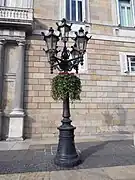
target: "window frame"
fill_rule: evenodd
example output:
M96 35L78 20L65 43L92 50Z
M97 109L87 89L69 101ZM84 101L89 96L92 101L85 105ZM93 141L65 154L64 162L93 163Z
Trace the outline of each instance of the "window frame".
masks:
M0 0L0 5L1 7L5 6L6 0Z
M117 25L121 27L128 27L126 28L131 27L135 27L135 4L134 0L130 0L132 14L133 18L132 16L133 20L133 25L131 26L125 26L121 25L120 16L120 0L116 0L116 4L117 16Z
M127 55L127 62L129 65L129 73L135 74L135 71L132 71L131 60L132 57L134 57L135 59L135 56L132 56Z
M22 0L20 1L20 5L17 5L18 1L19 0L12 1L14 0L9 0L9 2L6 1L8 0L0 0L0 6L2 7L6 7L13 8L11 7L16 8L14 7L18 8L22 8L26 9L29 8L33 8L33 0L26 0L28 1L24 0L26 1Z
M128 12L127 11L129 7L130 9L130 11L132 19L131 25L132 23L131 27L132 26L134 25L133 16L133 8L130 0L130 3L120 2L120 0L119 0L119 4L120 18L120 22L121 26L128 27L130 27L129 23ZM121 22L121 13L122 15L121 10L123 6L124 8L125 13L124 11L124 16L125 22L127 24L123 25Z
M135 75L135 71L132 71L131 68L131 60L128 58L135 57L135 53L129 53L131 52L127 53L129 52L124 53L126 52L120 52L119 55L120 63L121 73L127 75ZM128 64L129 62L129 66L128 68Z
M66 19L70 21L81 22L83 22L85 19L85 15L86 17L85 12L86 14L85 9L86 6L85 1L87 0L68 0L70 2L69 5L71 7L68 7L69 9L69 19L67 18L67 0L64 1L66 1ZM82 8L81 6L82 10L82 14L81 19L83 20L79 20L79 15L78 17L79 11L78 3L81 2ZM75 3L75 12L76 10L75 15L75 21L74 18L71 16L73 16L72 11L73 7L72 6L72 1L76 2Z
M84 24L82 23L86 22L90 23L90 19L89 4L89 0L83 0L81 1L85 2L85 8L81 9L85 12L83 12L83 16L82 21L72 21L72 20L68 22L73 22L75 24ZM66 18L66 0L59 0L60 5L60 9L59 20L61 20L63 18L67 19Z

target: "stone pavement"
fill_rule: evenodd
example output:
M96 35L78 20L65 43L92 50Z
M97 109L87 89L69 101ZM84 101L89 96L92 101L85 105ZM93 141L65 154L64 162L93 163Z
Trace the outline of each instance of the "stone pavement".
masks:
M53 144L48 144L43 141L38 142L34 141L14 142L0 142L0 180L62 180L135 180L135 148L133 145L132 136L120 136L107 136L104 140L100 141L94 141L82 140L82 142L77 141L76 146L78 153L81 153L82 162L79 166L72 168L64 168L56 166L53 161L56 151L57 145L51 142Z
M18 142L13 141L9 142L4 141L0 141L0 151L14 150L18 150L29 149L30 146L35 145L36 145L38 149L38 145L57 144L55 143L58 142L58 137L47 137L49 138L45 138L42 140L36 140L28 139L24 141ZM116 133L115 132L113 133L102 133L94 134L90 136L81 136L78 138L75 137L75 142L84 142L99 141L103 141L120 140L124 140L133 139L133 134L127 132L127 133L120 132ZM133 142L132 143L133 145Z
M117 166L119 167L114 167L98 168L86 169L70 170L60 171L44 172L28 173L12 174L4 175L0 175L0 180L135 180L135 166L127 166L123 167L121 166Z

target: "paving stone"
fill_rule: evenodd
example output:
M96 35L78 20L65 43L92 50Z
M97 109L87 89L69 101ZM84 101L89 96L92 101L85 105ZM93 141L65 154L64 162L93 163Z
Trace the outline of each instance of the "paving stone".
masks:
M26 150L20 150L18 151L11 151L13 152L11 153L16 152L16 154L12 159L12 160L16 160L19 161L25 159L27 156L26 155L28 151ZM8 158L8 160L9 160L9 159Z
M61 180L59 179L66 180L113 180L102 171L98 169L94 171L92 170L80 170L74 171L76 170L72 171L74 170L67 171L51 172L50 176L50 180Z
M135 172L132 171L129 171L127 166L123 167L125 166L121 167L123 166L119 167L113 167L105 168L104 170L106 174L107 172L108 176L109 176L114 180L119 180L117 179L122 180L126 180L135 179ZM133 170L135 171L135 169Z
M21 174L19 180L49 180L50 179L49 175L50 177L50 173L48 172L41 172L37 173L29 173Z
M31 145L30 144L29 149L33 150L34 149L38 149L36 150L41 149L45 149L45 145L41 145L43 144L39 145L38 144L36 145Z
M0 142L0 151L9 150L17 143L15 142Z
M46 149L46 155L52 155L51 149Z
M9 174L7 175L0 175L0 180L20 180L20 174Z
M17 143L10 149L13 150L22 150L29 149L29 143L25 142L26 143Z
M19 152L19 151L0 151L0 161L11 161L16 157ZM10 152L10 154L8 153Z

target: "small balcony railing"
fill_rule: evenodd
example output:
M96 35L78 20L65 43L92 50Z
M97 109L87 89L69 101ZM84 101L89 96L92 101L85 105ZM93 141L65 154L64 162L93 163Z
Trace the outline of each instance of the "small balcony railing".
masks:
M25 23L31 23L33 20L33 9L26 9L20 8L4 7L0 7L0 22L3 21L1 22L5 21L11 23L17 22L20 23L24 22Z

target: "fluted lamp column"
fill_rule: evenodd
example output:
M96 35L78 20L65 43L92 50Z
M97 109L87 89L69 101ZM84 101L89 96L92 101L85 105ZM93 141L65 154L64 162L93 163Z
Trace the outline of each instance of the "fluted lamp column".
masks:
M23 133L24 119L25 113L24 115L23 105L24 87L24 63L25 45L25 41L17 41L18 47L17 49L18 61L16 73L15 90L15 94L13 102L13 109L11 113L10 114L9 131L8 135L8 139L6 140L23 140Z

